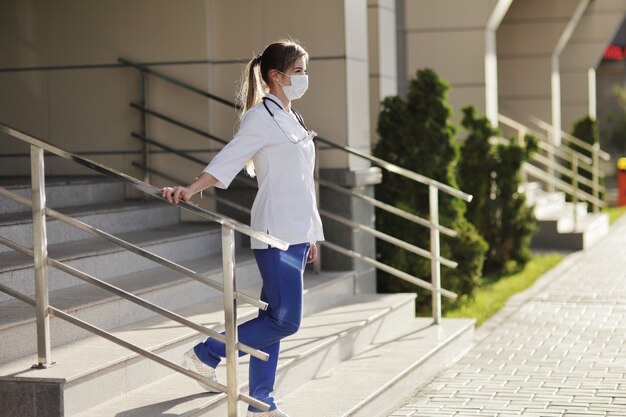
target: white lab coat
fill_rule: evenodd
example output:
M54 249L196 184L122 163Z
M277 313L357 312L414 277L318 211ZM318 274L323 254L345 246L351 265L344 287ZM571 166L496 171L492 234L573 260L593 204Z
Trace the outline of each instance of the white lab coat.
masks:
M287 134L295 141L304 137L307 133L292 113L287 113L268 100L267 105L274 114L274 120L261 102L247 111L242 120L237 134L212 160L203 171L209 173L219 181L215 187L226 189L248 160L253 159L259 189L252 207L251 218L251 227L255 230L267 233L291 244L295 244L320 241L324 240L322 225L317 208L314 179L315 149L312 139L308 138L296 143L288 139ZM251 249L267 249L268 245L251 237ZM268 94L270 98L280 104L279 98Z

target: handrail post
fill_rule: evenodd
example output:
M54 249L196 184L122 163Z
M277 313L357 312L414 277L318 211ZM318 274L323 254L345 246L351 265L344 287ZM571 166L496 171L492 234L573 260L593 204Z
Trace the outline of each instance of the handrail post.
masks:
M432 224L430 230L431 258L431 269L432 297L432 304L434 324L439 324L441 320L441 274L440 251L439 215L438 206L438 188L430 183L429 188L429 200L430 220Z
M47 264L47 239L45 210L46 206L45 183L44 152L42 148L32 145L30 146L31 170L32 205L33 231L33 247L35 274L36 316L38 362L33 368L46 368L54 364L51 359L48 281Z
M573 205L573 231L575 232L578 227L578 212L577 208L578 202L578 186L579 188L578 181L578 156L576 152L572 152L572 181L573 193L572 197Z
M314 178L319 180L320 176L319 155L319 148L317 142L318 141L314 141L315 153L315 174ZM321 274L321 249L318 245L317 250L317 258L314 263L313 268L314 266L314 274ZM319 181L315 180L316 194L316 201L318 210L320 210L320 186Z
M594 143L592 150L592 181L593 185L592 194L596 200L593 204L593 212L597 215L600 211L600 205L598 202L600 198L599 187L600 189L599 160L599 143Z
M553 136L552 131L548 131L547 134L548 144L549 144L547 152L547 157L549 161L549 165L547 166L547 170L548 174L551 179L556 179L556 172L554 167L556 163L555 152L554 150L555 146L553 142ZM546 185L548 192L555 192L556 188L553 182L549 181Z
M147 106L147 75L144 70L140 70L140 93L141 115L141 135L144 137L148 137L148 128L147 115L145 109ZM143 182L150 184L149 146L145 139L142 143L142 164L144 167Z
M225 345L227 369L227 412L228 417L237 417L238 413L238 408L239 388L237 380L237 371L238 359L237 342L238 338L237 331L237 322L235 291L235 245L234 230L226 225L222 225L222 244L223 266L224 282L223 280L224 291L225 337L226 341Z

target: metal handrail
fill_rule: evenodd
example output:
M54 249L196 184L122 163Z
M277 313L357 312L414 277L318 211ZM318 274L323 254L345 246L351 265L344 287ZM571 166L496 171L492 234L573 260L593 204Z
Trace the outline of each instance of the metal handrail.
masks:
M605 207L606 203L594 196L569 184L561 179L550 174L549 172L527 162L525 162L522 167L525 172L566 193L572 195L576 194L577 198L581 198L595 206ZM546 157L541 156L538 160L541 164L544 158L547 162L543 165L550 166L557 171L557 165L549 161ZM501 144L507 144L510 142L506 139L501 137L494 137L494 142ZM584 182L584 180L588 180L579 176L575 176L567 175L573 178L573 182ZM537 155L534 155L533 159L537 159Z
M387 265L354 251L342 247L327 241L320 241L319 244L328 248L334 251L367 263L396 277L418 286L432 291L432 284L417 277ZM357 228L421 256L431 259L432 257L431 253L425 250L361 224L320 209L320 214L324 216L352 227ZM212 194L207 197L214 199L219 202L226 204L246 214L251 214L251 209L232 202L227 199ZM181 180L153 168L148 168L150 172L174 182L180 183ZM457 263L440 256L438 261L443 265L453 268L458 267ZM439 292L443 296L454 299L458 297L456 293L441 288ZM141 164L134 162L133 165L139 168L145 168ZM248 183L245 180L241 182Z
M317 137L316 143L321 142L325 143L331 147L361 158L367 160L372 164L385 170L399 175L411 180L429 186L429 210L430 218L427 222L430 230L431 277L435 291L432 291L433 316L436 324L440 323L441 317L440 280L441 276L440 269L441 265L440 256L440 234L442 229L439 223L439 200L438 193L441 191L467 202L472 201L472 196L448 185L388 162L352 147L336 144L322 137ZM130 106L141 111L141 136L148 137L147 128L147 116L157 117L180 127L213 139L221 139L200 130L163 114L148 108L146 99L147 83L147 75L153 75L182 88L209 99L213 99L217 97L189 84L156 72L145 67L127 60L122 60L140 71L141 86L140 103L131 103ZM142 146L142 165L148 168L148 142L143 141ZM237 109L241 109L239 105L221 98L217 101ZM150 172L146 168L144 172L147 180ZM316 262L316 271L320 263ZM417 224L424 224L418 220ZM348 255L356 259L356 256Z
M130 350L142 356L152 360L175 371L183 374L195 380L219 390L225 393L228 387L222 384L216 383L214 381L174 363L150 351L139 347L123 339L117 337L108 332L101 329L75 317L53 306L48 306L48 312L52 315L67 321L83 329ZM0 283L0 291L4 292L13 297L33 306L37 305L37 301ZM240 393L238 399L254 406L260 409L268 409L267 405L247 395Z
M0 122L0 131L17 139L56 155L64 159L72 161L111 178L115 179L152 197L169 203L162 195L159 189L121 172L94 161L71 153L55 146L43 140L36 138L21 131L4 124ZM249 236L282 250L286 250L289 245L285 242L265 233L254 230L249 226L235 220L219 214L211 212L189 203L182 201L177 205L183 209L232 229L238 232Z
M432 179L378 158L354 148L347 146L339 145L325 138L317 136L317 140L335 148L367 160L379 167L425 185L433 185L442 191L467 202L471 202L472 196L448 185ZM143 72L157 77L173 84L177 86L209 99L215 100L221 103L237 109L242 108L238 104L223 98L207 92L201 89L153 70L147 67L124 58L118 58L120 62L133 67ZM132 107L148 112L152 112L155 117L158 113L149 109L145 106L135 103L131 103ZM213 139L220 140L219 138L211 138ZM174 123L174 119L169 118ZM168 117L161 114L160 116Z
M548 170L539 176L538 172L539 168L531 169L529 164L524 164L524 171L530 173L543 181L547 185L549 190L554 190L555 187L570 194L574 203L578 202L579 198L592 204L594 213L599 213L601 208L607 205L600 198L600 192L606 192L606 188L599 183L604 176L599 167L599 157L603 158L609 154L601 155L602 151L597 144L592 146L564 132L562 136L567 141L573 139L576 144L592 153L591 158L569 147L558 147L545 138L541 133L499 113L499 121L517 130L520 137L529 132L541 139L537 145L547 153L546 157L538 154L533 155L532 159L546 166ZM531 120L538 124L549 127L548 132L552 133L554 129L546 123L535 117L531 116ZM557 172L569 176L572 184L568 184L557 177ZM556 158L560 158L571 165L571 169L562 167L557 163ZM592 195L579 189L580 183L590 187L592 191ZM580 168L588 172L592 175L591 181L579 173ZM574 222L577 226L578 218L576 204L574 204Z
M329 181L318 178L315 180L321 185L334 191L355 197L363 200L374 206L428 228L436 227L442 233L453 238L457 236L457 232L452 229L440 225L436 226L428 220L402 209L392 206L365 194L339 186ZM187 152L178 150L155 140L135 132L131 132L131 136L161 148L180 157L204 166L208 165L208 161L195 157ZM141 169L146 169L172 181L181 181L168 176L166 174L153 171L144 165L133 162L132 164ZM253 180L245 182L250 185L257 186ZM241 181L237 177L236 180Z
M48 265L73 276L83 281L91 284L105 290L170 319L193 329L219 341L225 342L225 338L221 333L197 324L167 309L158 306L144 299L122 289L74 268L48 256L47 261ZM0 243L20 253L32 258L34 254L33 251L15 242L0 236ZM268 361L269 354L239 343L237 348L263 361Z
M611 161L611 155L605 151L601 149L598 143L592 145L574 136L567 131L561 130L561 138L573 144L590 152L598 152L599 157L606 161ZM541 128L551 133L554 133L554 128L548 123L535 116L530 116L530 120Z
M99 163L71 153L9 126L0 123L0 131L31 146L31 175L33 200L30 204L33 214L33 251L2 237L0 243L33 257L35 269L35 281L36 301L1 284L0 289L16 298L35 306L37 334L38 367L43 368L51 365L50 332L49 316L54 315L166 366L226 393L229 417L236 417L238 410L237 402L241 400L261 410L270 410L268 405L249 396L241 394L237 382L237 350L239 349L266 361L269 356L237 342L235 274L234 232L237 231L275 247L285 250L290 246L285 242L251 228L235 220L184 202L179 203L180 207L222 225L222 252L224 272L223 293L224 297L225 335L215 335L213 331L197 325L180 316L105 282L48 257L45 215L57 216L63 221L69 218L55 211L45 209L45 197L44 150L86 167L164 201L159 189ZM162 315L224 342L226 346L227 385L216 383L154 354L74 317L49 305L47 269L49 265L54 267ZM68 223L143 255L158 262L161 258L140 250L129 243L98 230L74 219ZM5 189L3 194L11 197L11 192ZM176 268L176 263L167 265ZM23 199L16 195L18 202Z
M45 208L45 214L79 229L92 235L106 240L133 253L155 262L160 265L211 287L221 292L225 291L223 285L183 266L162 257L119 238L109 234L93 226L87 224L50 208ZM236 299L240 300L263 310L267 310L267 303L251 297L243 293L237 292L235 294ZM32 202L4 188L0 187L0 194L20 203L32 208Z
M214 95L194 86L153 70L149 67L138 63L133 62L124 58L118 58L119 62L129 66L131 66L143 72L154 76L177 86L195 93L203 97L217 101L221 103L238 109L240 107L232 102L221 97Z
M357 229L361 230L382 240L384 240L410 252L414 253L425 258L431 259L431 252L413 245L387 234L362 224L324 210L319 209L320 214L328 218ZM327 186L335 190L339 189L363 199L373 205L377 205L385 208L392 207L395 209L394 214L402 213L402 217L429 228L435 227L447 235L456 236L456 232L442 226L435 226L430 222L403 210L390 206L364 194L353 191L349 191L337 186L330 182L318 179L320 185ZM186 159L204 166L207 162L169 147L151 139L145 137L136 133L132 133L132 136L142 140L146 140L165 149L171 149L173 153ZM180 183L181 180L154 169L145 166L145 165L134 162L132 164L141 169L147 170L171 181ZM441 264L451 268L456 268L458 263L443 257L439 257ZM224 198L212 196L224 203L241 210L243 207ZM256 182L242 178L236 178L236 180L250 186L256 187ZM249 215L249 210L245 210Z

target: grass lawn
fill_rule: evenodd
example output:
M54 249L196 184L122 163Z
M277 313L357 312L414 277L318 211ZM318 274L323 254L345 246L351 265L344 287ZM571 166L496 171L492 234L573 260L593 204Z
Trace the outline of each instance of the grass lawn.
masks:
M470 300L462 300L459 305L444 312L442 316L450 318L477 318L476 326L478 327L484 322L504 307L505 304L509 297L531 286L539 277L559 263L564 258L558 254L548 254L534 256L521 271L500 277L488 276L484 277L481 285L475 292L475 297Z
M622 206L624 207L608 207L601 210L605 213L609 214L610 225L611 224L621 217L622 215L626 214L626 206Z

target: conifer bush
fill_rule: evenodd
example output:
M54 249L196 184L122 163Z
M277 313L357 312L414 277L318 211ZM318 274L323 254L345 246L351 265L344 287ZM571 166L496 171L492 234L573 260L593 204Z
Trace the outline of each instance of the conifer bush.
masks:
M585 116L575 121L570 134L577 138L592 146L599 142L599 130L597 121L589 116ZM592 159L592 152L569 142L565 142L566 146L575 151ZM579 166L578 170L578 174L583 177L592 180L593 176L591 172ZM593 196L592 188L589 185L579 183L578 185L579 189ZM571 184L571 177L563 175L562 174L561 179ZM565 163L566 168L571 169L573 165L569 161ZM588 211L592 211L593 207L590 203L588 206ZM601 192L599 195L600 200L604 200L604 196ZM571 196L568 195L568 201L571 201ZM602 179L600 179L600 185L604 184L603 183Z
M378 124L380 139L374 150L376 156L410 170L457 188L455 168L459 158L459 148L455 139L456 128L451 121L451 111L446 102L446 93L449 87L431 68L417 71L416 78L409 80L407 100L395 96L386 98L383 102ZM470 295L480 280L487 245L465 217L466 203L443 192L439 192L440 223L457 231L459 235L454 239L441 234L441 255L459 263L457 270L442 266L442 287L463 295ZM427 186L394 174L386 174L384 183L375 187L376 198L425 218L429 217L429 191ZM429 229L380 210L376 211L376 225L379 230L430 251ZM380 261L428 281L431 275L430 260L398 248L378 239L376 249ZM415 286L379 270L378 281L379 290L383 292L416 291ZM430 292L419 289L418 294L418 309L427 311L431 298Z
M468 106L463 109L464 116L461 124L469 133L461 148L461 157L458 168L458 179L461 189L473 195L474 199L467 209L466 217L473 224L489 246L484 267L484 274L499 274L511 272L524 266L531 257L530 242L536 227L532 208L526 205L525 195L519 191L521 183L520 171L523 163L537 150L537 140L531 136L525 136L526 145L522 148L513 139L507 144L491 144L490 139L500 135L499 130L493 127L487 118L477 116L474 107Z

